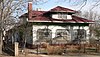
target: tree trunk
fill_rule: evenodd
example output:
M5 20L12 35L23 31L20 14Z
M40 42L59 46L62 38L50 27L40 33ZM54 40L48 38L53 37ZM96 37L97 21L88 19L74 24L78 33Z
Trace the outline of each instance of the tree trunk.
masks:
M0 54L2 54L2 44L3 46L2 37L2 30L0 33Z

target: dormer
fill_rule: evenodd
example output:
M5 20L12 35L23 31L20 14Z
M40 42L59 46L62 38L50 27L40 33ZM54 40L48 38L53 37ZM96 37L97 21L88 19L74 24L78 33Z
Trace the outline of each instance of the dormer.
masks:
M62 19L66 20L69 19L67 20L72 19L72 14L75 14L76 12L76 11L66 8L59 6L56 7L48 11L45 15L49 15L51 18L56 19Z
M54 8L48 11L51 12L57 12L68 13L73 14L77 12L74 10L69 9L64 7L58 6Z

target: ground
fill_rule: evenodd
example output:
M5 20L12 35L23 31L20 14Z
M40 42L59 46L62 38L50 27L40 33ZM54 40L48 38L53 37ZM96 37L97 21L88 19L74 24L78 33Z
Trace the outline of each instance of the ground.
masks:
M40 55L33 54L30 54L26 55L20 55L17 57L100 57L100 55L74 55L76 56L68 55L48 55L38 54ZM0 55L0 57L13 57L15 56L10 56Z
M18 56L16 57L100 57L100 53L95 53L95 55L93 54L90 55L90 52L89 54L85 54L81 53L83 54L79 53L69 53L61 55L52 55L40 54L37 55L37 52L32 49L25 49L26 52L27 52L29 53L24 53L26 54L20 52ZM0 55L0 57L14 57L16 56L12 56L3 54L4 55Z

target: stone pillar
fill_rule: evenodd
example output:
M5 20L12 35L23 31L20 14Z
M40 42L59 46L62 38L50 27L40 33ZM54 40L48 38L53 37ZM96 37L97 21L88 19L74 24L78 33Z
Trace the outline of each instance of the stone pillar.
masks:
M15 42L15 56L18 56L19 53L18 52L19 48L18 50L18 42Z

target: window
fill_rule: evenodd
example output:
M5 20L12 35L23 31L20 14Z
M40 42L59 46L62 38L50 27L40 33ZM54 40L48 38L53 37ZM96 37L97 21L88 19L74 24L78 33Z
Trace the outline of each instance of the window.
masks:
M58 13L59 14L54 14L53 13L52 18L57 19L72 19L72 16L71 15Z
M64 37L62 38L67 39L70 35L70 33L68 29L57 29L56 32L56 37Z
M37 32L37 36L38 40L41 40L47 38L47 39L52 38L52 33L50 29L38 29Z
M74 33L73 37L74 35L74 40L76 40L81 39L81 40L86 38L86 30L82 29L76 29L75 28Z
M67 19L67 14L58 14L58 18L61 19Z

